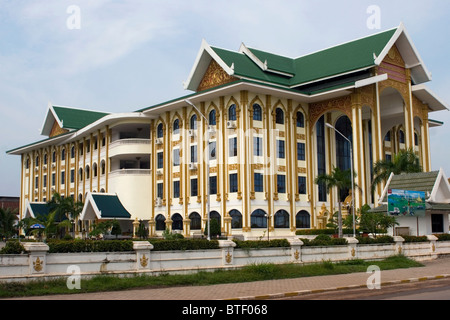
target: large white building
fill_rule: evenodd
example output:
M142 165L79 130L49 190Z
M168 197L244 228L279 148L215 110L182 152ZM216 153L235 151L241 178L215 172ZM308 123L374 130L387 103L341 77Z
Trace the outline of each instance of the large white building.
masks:
M50 105L41 131L46 139L7 152L21 157L21 207L23 212L27 202L47 202L55 191L67 197L71 196L80 200L93 199L89 194L102 193L116 195L131 216L124 231L132 230L132 221L141 220L149 227L150 235L160 234L166 228L178 230L187 236L201 233L207 218L207 184L209 176L211 218L218 219L225 234L256 238L270 233L270 237L293 235L297 229L323 228L338 205L348 194L327 193L324 187L313 182L319 173L329 173L335 167L348 170L352 158L357 175L355 181L362 189L355 194L356 208L368 203L377 207L384 185L380 185L371 194L372 165L376 160L387 159L400 150L413 147L426 173L431 170L429 128L443 124L429 119L429 113L447 109L446 105L425 86L431 76L404 27L399 27L297 58L289 58L241 45L237 52L214 47L203 41L184 88L194 92L189 95L129 113L107 113ZM352 142L354 154L350 154L350 144L325 124L331 124Z

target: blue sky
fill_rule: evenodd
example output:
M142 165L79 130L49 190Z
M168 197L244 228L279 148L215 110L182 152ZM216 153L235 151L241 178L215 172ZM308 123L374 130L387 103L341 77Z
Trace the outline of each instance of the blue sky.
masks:
M427 85L445 101L450 104L450 43L447 38L450 27L450 2L442 0L416 1L376 1L353 0L336 2L332 1L274 0L185 1L171 0L158 1L80 0L44 0L25 1L0 0L0 195L18 196L20 192L20 157L5 155L6 151L43 138L40 134L48 103L111 112L132 111L187 94L181 83L187 79L203 38L213 46L237 50L242 42L249 46L288 56L295 57L397 26L403 22L423 60L433 75L433 81ZM433 169L443 168L450 176L450 112L431 113L430 118L445 122L445 126L431 130ZM366 22L370 15L366 10L371 4L380 7L381 29L369 29ZM80 29L68 29L67 22L72 16L66 9L75 4L80 10Z

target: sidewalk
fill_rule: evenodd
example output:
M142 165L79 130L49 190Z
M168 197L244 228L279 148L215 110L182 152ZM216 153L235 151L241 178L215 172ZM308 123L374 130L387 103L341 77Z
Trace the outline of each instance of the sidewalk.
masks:
M202 286L178 287L155 289L137 289L122 291L64 295L58 295L38 297L20 298L22 300L226 300L230 299L237 300L257 300L279 298L294 296L317 292L343 290L347 288L366 287L366 282L371 274L363 273L348 274L279 280L260 281L256 282ZM390 284L429 280L443 278L450 278L450 257L424 262L425 267L381 271L381 286Z

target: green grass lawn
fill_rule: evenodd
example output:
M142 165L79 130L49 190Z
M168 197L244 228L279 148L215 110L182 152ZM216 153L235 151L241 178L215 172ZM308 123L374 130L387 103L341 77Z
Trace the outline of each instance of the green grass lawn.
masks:
M424 266L403 256L394 256L381 261L372 261L354 260L338 263L325 262L307 265L287 264L280 265L270 264L257 264L246 266L240 269L232 270L222 270L211 272L202 272L186 275L171 275L167 274L156 276L149 276L123 277L103 275L86 280L81 280L81 290L69 290L66 285L66 278L47 281L35 281L24 283L0 283L0 297L9 297L80 293L123 290L135 288L157 288L179 286L193 286L232 283L305 277L362 272L366 272L369 265L377 265L383 270Z

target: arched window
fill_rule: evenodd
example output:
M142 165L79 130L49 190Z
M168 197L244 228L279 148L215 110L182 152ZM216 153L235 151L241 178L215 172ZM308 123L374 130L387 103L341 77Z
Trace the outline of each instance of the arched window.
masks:
M267 228L267 216L265 211L261 209L256 209L251 215L251 228L256 228L254 229L261 228Z
M279 124L284 124L284 113L282 109L281 108L277 108L276 111L276 123Z
M209 125L216 125L216 110L214 109L212 110L211 110L209 114L208 121Z
M56 151L53 151L52 156L52 163L55 163L56 161Z
M101 163L101 173L103 176L106 172L106 165L105 160L102 160Z
M43 164L46 165L48 162L48 158L47 154L44 154L43 160Z
M75 146L72 146L71 151L71 159L75 158Z
M289 228L289 214L287 211L283 210L280 210L276 212L274 218L274 227L277 228Z
M166 228L165 221L166 219L162 214L158 214L155 219L155 230L160 231L164 231Z
M80 181L83 181L83 169L81 168L79 168L79 177Z
M78 196L78 201L81 202L83 201L83 195L80 193Z
M85 168L85 175L86 179L89 179L90 177L90 168L88 164Z
M193 230L201 230L201 216L196 212L194 212L189 215L189 219L191 220L190 225L190 229Z
M419 142L418 135L417 133L414 133L414 140L415 146L419 146Z
M230 211L229 214L232 219L231 224L232 229L241 229L242 227L242 214L237 210L234 209Z
M233 104L229 107L228 112L228 120L233 121L235 121L237 119L236 114L236 106L237 105Z
M66 156L66 151L64 147L61 152L61 161L64 161Z
M262 121L262 110L260 105L258 104L254 104L253 107L253 120L256 121Z
M298 113L297 111L296 118L296 126L300 128L304 128L304 117L303 113L299 111Z
M183 230L183 219L181 215L177 213L176 212L173 216L172 214L172 230Z
M399 133L399 143L400 143L404 144L405 142L405 135L403 130L400 130Z
M105 193L106 192L104 188L101 188L100 193Z
M163 138L163 125L161 122L157 127L157 138Z
M342 170L346 170L350 169L351 157L350 150L350 143L346 140L339 134L336 133L335 138L336 136L336 155L337 167ZM337 121L335 126L337 130L341 133L348 139L352 142L352 125L350 119L346 116L341 116Z
M195 114L191 117L190 122L190 129L192 130L196 130L197 128L197 116Z
M310 215L307 211L303 210L299 212L298 212L296 216L296 228L301 229L309 229L310 227Z
M221 218L220 214L216 211L211 211L210 214L210 219L215 219L218 223L219 226L221 226Z
M96 177L98 176L98 168L97 163L94 163L93 166L93 170L92 168L93 172L93 176Z
M173 132L174 136L175 134L179 134L180 124L180 123L179 119L176 119L173 124Z
M35 166L38 167L39 165L39 156L36 156L35 161Z

